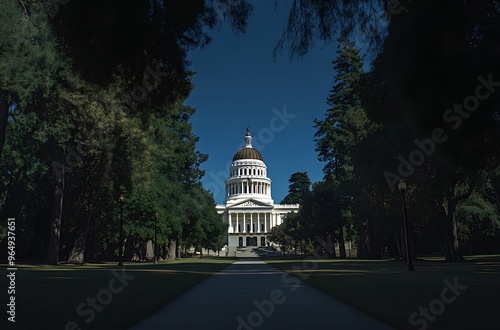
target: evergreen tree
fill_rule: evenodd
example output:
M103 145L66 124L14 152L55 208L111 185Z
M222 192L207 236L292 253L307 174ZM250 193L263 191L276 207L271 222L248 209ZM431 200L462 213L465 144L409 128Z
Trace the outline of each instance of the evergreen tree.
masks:
M311 184L310 180L306 172L297 172L292 174L289 180L290 185L289 186L289 192L281 202L281 204L302 204L306 195L310 192L310 188Z
M317 129L315 142L319 160L326 163L323 170L326 179L342 181L352 180L352 154L357 144L366 136L370 126L370 122L362 106L360 94L360 85L363 74L362 65L362 58L353 41L349 41L345 38L340 38L337 57L333 62L333 68L336 73L333 86L326 103L330 106L324 120L315 119L315 125Z

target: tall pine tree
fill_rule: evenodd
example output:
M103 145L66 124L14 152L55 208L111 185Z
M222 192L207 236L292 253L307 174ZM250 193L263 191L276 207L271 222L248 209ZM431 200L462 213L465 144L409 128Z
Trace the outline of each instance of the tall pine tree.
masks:
M370 122L362 106L360 94L360 85L363 74L363 60L353 42L344 37L339 39L338 57L333 62L333 67L336 73L335 82L326 103L331 107L327 110L325 120L314 120L317 129L315 142L319 160L326 163L324 167L325 180L343 181L352 179L352 167L351 156L356 144L366 136L370 126Z

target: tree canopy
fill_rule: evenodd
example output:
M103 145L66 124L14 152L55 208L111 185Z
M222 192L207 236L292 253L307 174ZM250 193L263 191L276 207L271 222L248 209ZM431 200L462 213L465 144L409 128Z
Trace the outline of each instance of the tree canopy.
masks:
M198 138L192 133L190 118L196 110L183 104L192 88L187 52L210 42L209 30L227 19L236 32L243 32L252 6L220 6L216 1L192 1L188 4L171 1L91 1L73 0L63 4L59 1L29 0L25 1L5 1L0 4L0 189L2 216L18 218L19 256L56 263L63 258L75 263L90 259L115 257L118 249L118 228L123 212L125 239L125 257L145 259L144 248L157 226L162 257L181 255L177 245L187 248L191 246L218 248L224 229L216 213L212 195L202 188L200 180L204 173L199 167L208 157L195 149ZM119 196L124 196L124 202L119 204Z

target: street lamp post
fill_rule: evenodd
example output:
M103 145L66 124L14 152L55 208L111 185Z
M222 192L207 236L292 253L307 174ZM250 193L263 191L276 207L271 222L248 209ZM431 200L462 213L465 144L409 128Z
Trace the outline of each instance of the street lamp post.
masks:
M407 270L410 271L414 271L414 267L412 263L412 262L409 239L409 231L407 221L406 211L405 194L407 186L405 182L401 180L398 185L398 188L401 193L402 197L403 219L405 238L406 251L407 263Z
M157 264L157 226L158 212L155 212L154 220L155 218L154 227L154 243L153 252L154 264Z
M118 265L119 267L123 267L123 206L125 199L125 198L122 193L119 197L118 201L120 206L120 224L119 243L119 260Z

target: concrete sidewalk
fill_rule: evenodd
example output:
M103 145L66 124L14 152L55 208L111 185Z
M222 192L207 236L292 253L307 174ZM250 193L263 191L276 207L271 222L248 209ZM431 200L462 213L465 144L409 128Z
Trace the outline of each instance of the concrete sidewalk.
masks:
M242 258L204 281L131 329L135 330L166 329L236 329L240 330L263 329L284 329L288 330L299 329L393 329L381 322L312 287L308 286L305 282L279 271L257 258Z

